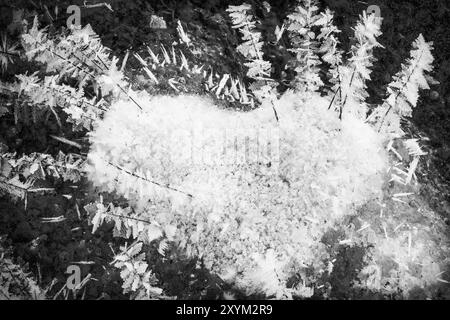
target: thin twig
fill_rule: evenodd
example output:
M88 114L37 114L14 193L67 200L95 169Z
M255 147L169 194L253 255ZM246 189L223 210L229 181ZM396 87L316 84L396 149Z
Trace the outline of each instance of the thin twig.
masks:
M121 218L137 221L142 222L148 224L152 224L152 222L145 220L137 218L126 216L116 214L108 212L105 212L104 214Z
M187 195L189 197L193 198L193 195L172 187L169 185L164 185L158 182L153 181L144 177L140 176L121 167L110 162L106 162L110 165L121 171L122 171L134 177L148 182L158 186L164 188L177 192Z
M345 106L348 96L348 91L347 93L342 104L341 103L340 108L339 119L342 120L342 117L343 109ZM355 66L352 73L349 84L349 88L351 87L353 82L356 71L356 66Z
M332 99L328 108L329 111L333 104L335 99L338 92L340 93L340 98L342 98L342 90L341 77L339 69L339 65L337 65L338 79L338 87L335 91Z

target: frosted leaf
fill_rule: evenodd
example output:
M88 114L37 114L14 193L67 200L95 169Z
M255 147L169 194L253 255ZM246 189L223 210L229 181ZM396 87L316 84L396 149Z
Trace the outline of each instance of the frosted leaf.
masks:
M378 122L381 127L389 115L389 123L398 128L400 127L400 121L402 117L410 117L413 109L416 105L419 97L419 89L429 89L428 81L425 77L425 73L432 70L433 57L431 51L433 48L431 42L426 42L421 33L418 38L414 41L410 54L410 58L401 66L401 70L393 77L393 81L389 84L387 90L389 95L386 101L392 108L391 114L381 117ZM384 132L389 136L393 133L392 132ZM395 132L399 133L401 130L396 129Z

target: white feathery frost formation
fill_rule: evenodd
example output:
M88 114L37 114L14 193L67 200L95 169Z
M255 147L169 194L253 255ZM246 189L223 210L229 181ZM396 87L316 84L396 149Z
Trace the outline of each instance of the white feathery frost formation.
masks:
M420 34L413 44L409 59L402 66L400 71L393 77L393 81L388 86L388 96L383 105L376 109L372 117L377 120L378 130L390 138L397 138L404 135L400 123L401 118L412 116L412 108L416 106L418 101L420 89L429 89L428 79L425 73L433 70L433 64L434 59L431 52L433 48L433 43L425 41L424 37Z
M381 19L372 14L368 15L364 11L354 30L354 38L355 42L350 49L351 56L346 64L339 68L341 76L340 89L341 94L339 100L340 114L351 114L365 120L367 112L367 107L365 100L368 96L366 89L366 81L370 79L371 68L374 60L373 53L373 49L381 46L376 39L382 34L381 29ZM335 85L336 90L339 85Z
M288 16L288 25L287 30L289 34L293 48L289 50L295 54L295 58L291 62L296 72L295 87L298 90L306 94L316 91L324 84L319 75L319 66L321 62L317 53L321 44L320 43L314 28L324 27L327 22L327 15L319 15L318 8L316 0L303 0L298 2L294 12Z
M243 5L237 6L230 6L227 10L233 21L233 28L238 29L242 36L243 43L239 45L236 49L239 52L249 61L244 64L249 68L248 72L248 76L252 78L259 79L270 78L271 64L270 62L263 59L263 53L262 49L264 42L263 43L261 33L256 31L256 22L253 15L246 13L253 8L249 5L245 3Z
M267 80L271 80L272 65L271 62L264 59L262 35L256 28L256 20L254 15L250 14L252 7L251 5L245 3L239 6L230 6L227 10L233 23L233 28L238 29L243 42L235 49L244 56L247 62L243 64L247 67L247 76L255 80L252 84L250 88L255 97L260 101L266 98L275 99L276 94L275 83ZM273 110L277 119L279 119L275 108Z

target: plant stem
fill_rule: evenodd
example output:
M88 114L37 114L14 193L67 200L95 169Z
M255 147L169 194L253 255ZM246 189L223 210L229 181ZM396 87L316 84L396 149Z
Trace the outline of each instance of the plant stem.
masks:
M119 170L124 172L134 177L148 182L158 186L162 188L164 188L177 192L184 194L189 197L193 199L193 195L172 187L169 185L164 185L158 182L153 181L144 177L140 176L121 167L110 162L107 163Z

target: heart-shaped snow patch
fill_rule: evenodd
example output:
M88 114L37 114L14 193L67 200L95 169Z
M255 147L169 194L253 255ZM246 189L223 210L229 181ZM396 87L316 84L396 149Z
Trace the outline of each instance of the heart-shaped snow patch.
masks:
M301 103L299 97L289 93L275 103L281 121L276 122L271 106L264 107L247 113L221 109L208 99L196 96L156 97L142 96L140 100L143 110L138 110L132 102L116 102L91 136L92 148L89 154L90 178L102 190L116 193L128 199L136 217L152 221L148 236L151 240L156 229L185 249L188 254L202 256L206 266L227 280L251 292L262 290L267 294L286 293L286 283L291 275L307 268L314 268L317 275L324 271L327 253L321 239L325 232L346 215L354 213L356 206L379 194L382 182L382 172L388 162L381 142L371 127L350 116L340 121L335 113L328 110L328 101L314 96L314 102ZM309 288L299 286L297 290L307 296Z

